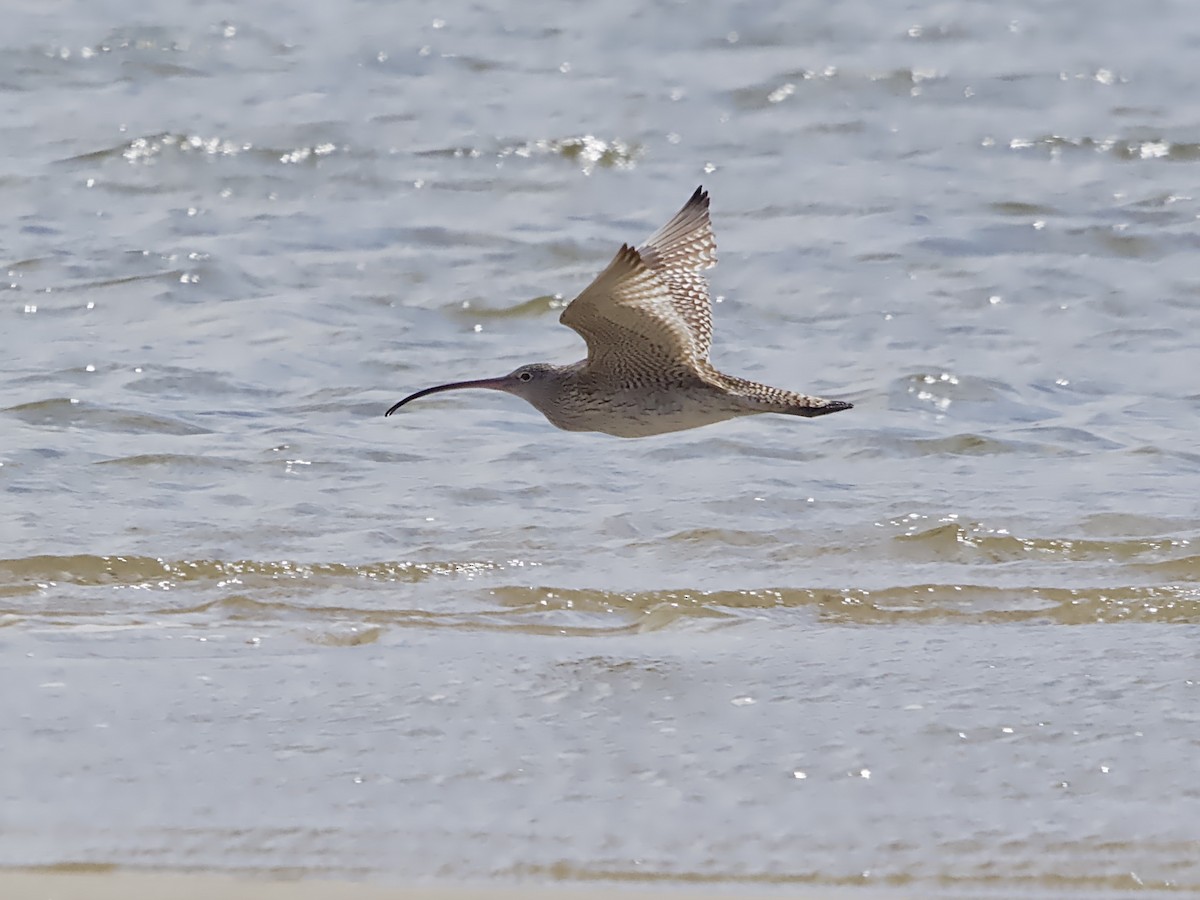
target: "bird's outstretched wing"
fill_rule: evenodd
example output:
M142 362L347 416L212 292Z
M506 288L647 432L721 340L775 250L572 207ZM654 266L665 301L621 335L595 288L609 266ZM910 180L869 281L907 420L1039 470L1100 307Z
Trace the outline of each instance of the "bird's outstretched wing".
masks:
M716 265L716 244L709 216L709 194L699 186L690 199L674 218L660 229L639 248L644 262L661 276L670 290L673 305L692 333L702 358L707 358L712 338L711 309L707 280L700 272Z
M633 370L645 366L658 370L682 366L691 369L704 368L711 342L711 310L706 279L699 272L716 264L715 245L708 214L709 197L700 187L678 214L638 249L623 245L607 268L563 311L559 321L577 331L589 345L588 367L594 370Z

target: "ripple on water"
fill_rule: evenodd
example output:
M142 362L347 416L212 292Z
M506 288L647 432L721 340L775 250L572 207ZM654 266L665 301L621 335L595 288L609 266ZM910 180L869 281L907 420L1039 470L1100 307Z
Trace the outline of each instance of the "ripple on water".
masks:
M367 640L356 629L406 627L501 630L582 636L659 630L711 620L710 628L764 617L793 619L798 612L821 621L854 624L954 622L973 624L1030 621L1070 624L1114 622L1200 622L1200 556L1176 556L1190 542L1165 539L1131 541L1024 539L948 523L892 539L898 550L914 560L976 564L971 574L987 576L988 567L1030 560L1115 563L1123 577L1103 580L1103 586L1040 584L1035 569L1026 569L1028 584L1004 586L977 581L885 585L877 588L784 586L740 589L601 590L509 581L516 571L537 572L523 560L430 563L384 562L355 565L333 563L100 556L42 556L0 560L0 598L6 599L5 621L30 620L57 627L134 627L149 622L195 626L282 621L324 636L347 629L345 640ZM120 614L113 613L112 591L121 591ZM419 591L427 583L434 593Z
M1163 585L1102 588L1066 588L1050 587L1004 588L967 584L914 584L874 590L854 589L783 588L724 591L678 590L625 593L541 588L505 587L491 593L513 612L522 611L533 620L525 624L552 631L557 622L559 633L599 633L600 627L576 631L578 613L611 621L608 631L656 631L699 618L720 618L726 626L741 618L794 618L795 611L807 611L820 621L853 624L947 623L974 624L1025 622L1076 624L1132 621L1147 622L1200 623L1200 589L1190 586Z
M1159 138L1144 139L1115 137L1095 138L1088 136L1071 137L1051 134L1030 138L1014 137L1004 145L1011 151L1041 154L1053 158L1064 155L1105 155L1121 161L1159 160L1185 162L1200 160L1200 143L1172 141ZM998 142L990 144L985 141L985 146L996 146Z
M469 301L462 301L447 307L447 311L456 317L465 321L496 319L510 319L530 317L538 317L551 313L557 314L566 304L561 294L539 296L510 306L494 308L476 306Z
M137 470L146 468L163 467L178 469L227 471L235 471L244 467L245 463L239 460L209 455L194 455L163 453L142 454L99 460L92 464L100 466L107 466Z
M583 171L588 174L599 168L629 169L633 167L644 151L640 145L617 138L605 140L589 134L559 138L548 138L512 143L498 142L488 146L456 146L435 148L417 152L415 156L424 157L460 159L495 158L501 160L511 157L523 159L539 156L559 157L578 163Z
M1021 398L1015 387L999 380L945 371L915 372L893 380L888 389L889 406L895 410L930 410L945 414L953 408L955 420L973 420L989 422L1024 423L1041 420L1053 416L1053 411L1047 407Z
M893 544L907 557L932 562L953 562L957 563L1034 561L1123 563L1151 556L1169 555L1191 546L1189 539L1171 538L1119 539L1071 539L1022 537L975 522L959 522L955 521L892 537ZM1179 560L1162 561L1171 564Z
M747 113L767 111L789 103L802 102L808 93L836 91L854 95L856 108L870 102L872 95L888 97L907 97L923 93L932 83L945 82L945 87L953 89L955 81L936 69L928 67L901 67L884 70L827 65L822 67L784 70L754 83L740 86L728 92L727 97L734 108ZM843 133L861 131L861 124L857 119L834 130Z
M146 412L134 412L106 407L69 398L52 398L0 409L0 414L8 414L27 423L41 427L62 428L74 427L122 433L178 435L193 435L208 434L208 430L177 419Z
M962 433L938 437L900 433L893 430L864 439L860 446L849 451L848 455L855 458L947 456L982 456L1024 454L1035 457L1077 455L1078 451L1060 446L971 433Z

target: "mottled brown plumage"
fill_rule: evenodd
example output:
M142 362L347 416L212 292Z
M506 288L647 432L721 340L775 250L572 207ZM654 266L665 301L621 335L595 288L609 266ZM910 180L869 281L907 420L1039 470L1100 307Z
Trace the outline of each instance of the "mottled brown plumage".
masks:
M712 338L711 304L703 271L716 264L716 246L710 223L708 194L699 187L679 213L637 249L624 244L611 262L582 293L565 308L559 320L579 333L588 345L588 359L564 367L533 363L500 378L440 385L409 395L386 412L388 416L413 399L440 391L465 388L499 389L522 397L539 409L553 425L571 431L598 431L622 437L639 437L687 429L745 415L772 412L811 417L851 408L851 404L778 389L718 372L707 360Z

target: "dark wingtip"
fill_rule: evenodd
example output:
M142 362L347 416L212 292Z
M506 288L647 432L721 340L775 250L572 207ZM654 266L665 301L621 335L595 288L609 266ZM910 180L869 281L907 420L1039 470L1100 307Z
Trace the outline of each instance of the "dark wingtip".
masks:
M849 402L836 400L828 400L819 405L810 406L797 413L806 417L815 417L822 416L854 408L853 404Z
M819 408L819 414L825 414L848 410L853 408L853 404L849 402L833 400L827 402L825 406Z

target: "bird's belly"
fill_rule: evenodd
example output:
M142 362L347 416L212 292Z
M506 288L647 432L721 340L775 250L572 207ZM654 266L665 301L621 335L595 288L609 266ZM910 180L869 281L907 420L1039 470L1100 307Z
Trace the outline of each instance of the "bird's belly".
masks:
M600 432L623 438L645 437L690 429L719 422L750 413L723 397L707 390L660 394L632 390L608 394L602 403L583 403L568 413L560 409L546 415L554 425L565 430Z

